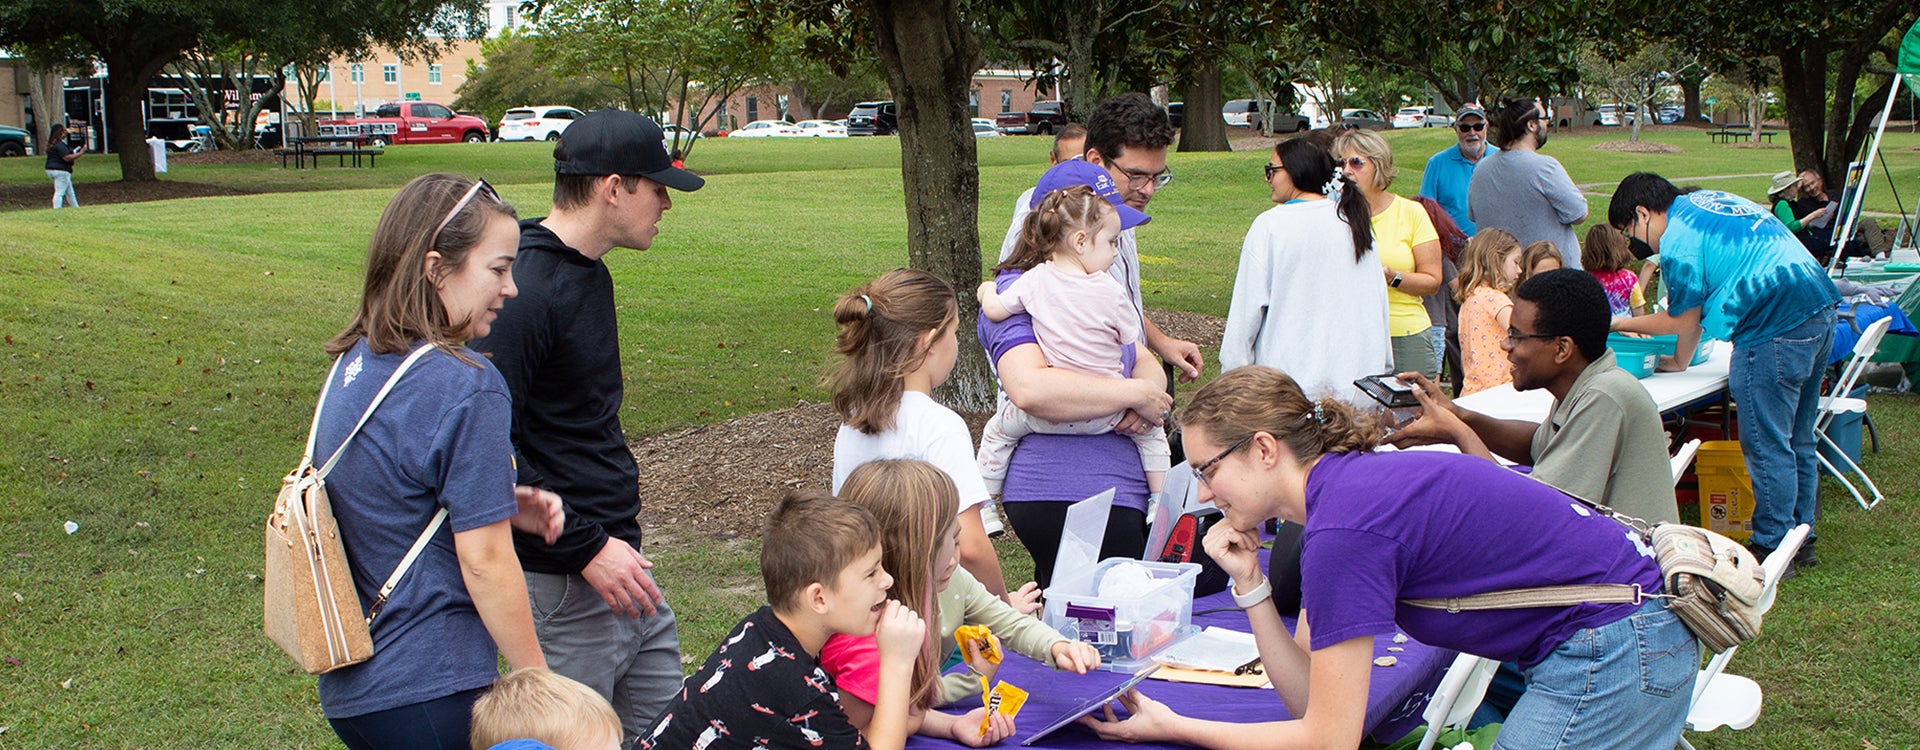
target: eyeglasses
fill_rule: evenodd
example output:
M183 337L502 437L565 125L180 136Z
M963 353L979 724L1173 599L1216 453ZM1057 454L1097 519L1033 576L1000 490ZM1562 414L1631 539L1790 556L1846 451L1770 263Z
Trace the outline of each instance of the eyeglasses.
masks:
M470 203L475 196L483 194L497 205L503 202L491 185L483 179L477 179L474 183L439 223L430 236L429 249L436 248L441 231Z
M1131 190L1143 190L1150 182L1156 189L1165 187L1173 178L1170 168L1164 168L1158 172L1141 172L1123 167L1119 167L1121 171L1127 178L1128 185Z
M1457 123L1454 127L1461 133L1485 131L1486 125L1483 121L1478 123Z
M1271 181L1274 175L1284 170L1286 168L1282 165L1271 165L1264 165L1265 179Z
M1506 332L1506 339L1502 344L1503 348L1510 350L1521 340L1530 339L1554 339L1562 337L1562 334L1540 333L1522 333L1510 326Z
M1249 435L1236 442L1214 457L1194 467L1193 472L1202 485L1210 487L1210 472L1214 466L1252 440L1253 436Z
M1359 169L1366 166L1367 162L1365 158L1360 156L1353 156L1337 162L1340 165L1344 166L1348 169Z

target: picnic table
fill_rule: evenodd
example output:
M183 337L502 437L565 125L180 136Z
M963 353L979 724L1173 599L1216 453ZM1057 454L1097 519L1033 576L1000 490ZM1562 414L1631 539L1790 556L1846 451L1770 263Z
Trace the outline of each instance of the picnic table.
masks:
M1719 129L1707 131L1712 141L1717 143L1728 142L1739 140L1744 141L1751 138L1755 135L1750 124L1744 123L1730 123L1722 125ZM1774 135L1779 131L1763 129L1758 135L1762 139L1771 144Z
M1375 637L1374 658L1393 656L1394 665L1372 667L1364 724L1369 737L1384 744L1423 724L1422 711L1457 652L1433 647L1410 639L1396 644L1390 634ZM1083 675L1056 671L1018 654L1006 652L996 678L1026 690L1030 695L1016 722L1016 733L998 747L1018 747L1019 743L1076 705L1129 679L1129 674L1095 670ZM1273 689L1230 687L1149 679L1136 689L1184 715L1200 719L1239 722L1277 721L1292 718ZM1226 591L1194 599L1194 626L1216 626L1247 633L1248 619ZM1084 726L1068 726L1041 740L1038 745L1053 748L1086 748L1109 747ZM907 748L958 748L958 742L915 735L908 740ZM1139 743L1128 748L1179 748L1188 746L1169 743ZM975 700L954 705L948 711L963 712L981 705ZM1260 550L1263 571L1270 549ZM1294 618L1283 618L1290 630L1295 626Z
M366 147L367 134L337 134L316 136L294 137L286 139L289 148L276 149L276 154L281 156L283 169L289 157L293 158L294 168L302 168L308 161L317 169L318 159L324 156L336 156L339 160L339 166L346 167L350 158L354 168L360 167L363 156L369 169L375 166L375 159L384 153L383 149Z

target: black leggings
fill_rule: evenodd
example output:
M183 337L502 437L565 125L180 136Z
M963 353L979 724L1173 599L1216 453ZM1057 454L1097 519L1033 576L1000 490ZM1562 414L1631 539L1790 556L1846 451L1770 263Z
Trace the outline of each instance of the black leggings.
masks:
M1051 585L1051 578L1067 512L1072 502L1029 501L1025 502L1003 502L1001 506L1008 522L1033 559L1035 580L1043 589ZM1144 511L1116 506L1111 509L1098 560L1113 557L1141 558L1146 542L1146 520Z
M472 706L487 689L479 688L437 699L344 719L329 719L329 724L350 750L413 749L468 750Z

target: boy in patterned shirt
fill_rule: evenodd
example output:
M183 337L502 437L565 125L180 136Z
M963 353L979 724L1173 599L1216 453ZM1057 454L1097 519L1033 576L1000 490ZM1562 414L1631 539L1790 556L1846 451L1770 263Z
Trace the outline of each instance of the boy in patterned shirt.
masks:
M866 510L817 490L787 495L767 518L760 563L769 604L744 619L683 687L640 744L642 748L713 750L728 748L903 748L907 734L908 694L915 658L927 631L921 616L885 596L893 578L882 568L879 525ZM877 633L880 662L879 689L873 718L863 734L852 726L839 705L836 685L816 659L828 638L834 634L863 635Z

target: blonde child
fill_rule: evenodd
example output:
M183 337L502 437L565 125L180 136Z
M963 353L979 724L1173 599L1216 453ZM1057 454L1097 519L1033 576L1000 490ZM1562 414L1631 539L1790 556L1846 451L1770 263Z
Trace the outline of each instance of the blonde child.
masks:
M832 405L843 421L835 439L832 489L836 495L850 473L861 464L877 459L912 458L938 466L959 488L960 563L996 596L1008 595L995 551L984 527L983 510L992 499L975 465L971 433L961 416L932 399L931 392L946 380L958 356L958 306L952 288L938 277L916 269L895 269L841 297L833 312L838 326L837 351L844 358L826 378ZM1037 608L1038 586L1028 586L1013 594L1011 599L1030 609Z
M1140 316L1124 286L1106 271L1118 255L1118 234L1148 220L1146 215L1130 208L1123 212L1089 187L1075 186L1048 193L1028 217L1012 255L996 270L1019 270L1024 273L1001 293L990 280L977 290L983 314L996 323L1024 311L1032 316L1035 335L1049 365L1091 375L1125 379L1132 376L1124 352L1133 351L1132 366L1153 362L1141 340ZM1102 434L1112 432L1125 413L1082 422L1052 422L1029 415L1008 400L984 427L977 464L990 492L997 494L1006 477L1007 465L1021 438L1029 434ZM1163 428L1132 436L1142 456L1150 498L1160 494L1172 452Z
M1633 310L1641 306L1639 276L1627 266L1633 260L1625 236L1612 227L1601 223L1597 223L1590 227L1581 244L1582 266L1600 281L1608 296L1610 311L1613 318L1631 317Z
M1516 288L1530 278L1546 271L1565 267L1563 255L1551 241L1539 240L1526 246L1520 258L1520 273L1511 288Z
M1460 395L1468 395L1512 380L1511 367L1504 350L1513 304L1511 293L1521 269L1522 246L1514 236L1502 230L1489 228L1480 230L1466 245L1452 291L1455 299L1461 304L1459 321L1464 379Z
M594 690L581 683L543 668L529 668L515 671L498 682L474 703L470 739L471 750L485 750L515 740L536 740L555 750L618 750L621 746L621 725L609 702Z
M839 497L872 513L880 525L884 567L896 576L889 596L924 615L929 635L913 673L909 728L922 735L953 740L973 747L993 744L1013 733L1013 720L995 714L985 735L979 732L985 712L977 703L981 688L977 673L992 678L998 667L969 647L964 657L974 671L941 676L941 669L956 649L953 634L963 624L986 624L998 649L1003 639L1008 649L1059 669L1082 673L1099 665L1101 656L1092 645L1071 640L993 596L956 562L957 527L953 522L958 493L949 477L928 463L910 460L883 460L864 464L850 475ZM873 637L835 637L822 650L821 662L841 689L841 701L854 725L863 726L875 700L877 663ZM972 697L976 706L960 716L930 709Z

